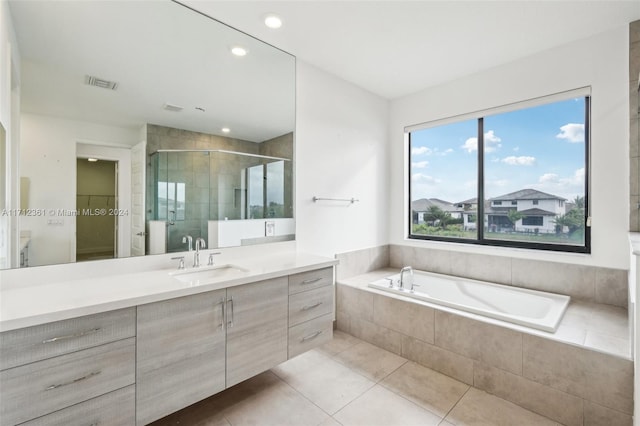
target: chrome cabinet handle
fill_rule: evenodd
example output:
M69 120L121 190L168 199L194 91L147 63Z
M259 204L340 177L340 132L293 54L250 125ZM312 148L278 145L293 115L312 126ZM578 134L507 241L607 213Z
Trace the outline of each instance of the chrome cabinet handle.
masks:
M45 391L47 391L55 389L69 385L85 380L98 375L102 372L100 371L95 371L97 372L92 372L86 375L79 378L74 379L68 382L63 383L59 384L55 384L45 388Z
M223 298L220 303L222 311L222 315L221 322L219 325L219 328L223 330L224 330L225 316L225 308L226 302L224 298Z
M301 339L301 342L305 342L305 341L313 339L317 337L321 334L322 334L322 331L316 331L316 332L310 335L306 336Z
M314 283L319 281L323 279L319 277L319 278L310 279L302 281L301 284L302 285L306 285Z
M230 312L230 319L227 324L229 328L233 327L234 315L234 304L233 297L231 297L227 302L227 303L231 303Z
M312 305L308 305L301 308L301 311L305 311L310 310L319 306L322 305L323 302L318 302Z
M60 336L48 339L42 341L42 344L44 344L56 342L61 340L65 340L69 339L82 337L86 335L92 334L97 332L102 329L99 327L81 332L74 334L62 336Z

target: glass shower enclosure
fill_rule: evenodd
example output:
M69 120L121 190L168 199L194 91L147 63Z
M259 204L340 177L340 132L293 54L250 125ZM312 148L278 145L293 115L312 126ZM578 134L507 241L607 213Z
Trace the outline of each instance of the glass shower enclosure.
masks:
M166 221L166 252L186 251L187 245L182 242L184 236L190 235L194 240L199 237L208 240L208 221L274 218L293 218L292 185L292 163L290 159L223 150L159 150L151 155L150 165L153 177L147 187L150 204L147 208L147 220Z

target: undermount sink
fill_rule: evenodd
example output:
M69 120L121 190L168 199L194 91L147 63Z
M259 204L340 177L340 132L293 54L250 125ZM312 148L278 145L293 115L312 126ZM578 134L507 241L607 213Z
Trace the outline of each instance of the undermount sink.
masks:
M209 267L204 267L200 268L174 272L170 273L174 278L184 283L197 282L202 284L210 282L214 282L219 280L233 278L246 274L248 270L232 264L225 264Z

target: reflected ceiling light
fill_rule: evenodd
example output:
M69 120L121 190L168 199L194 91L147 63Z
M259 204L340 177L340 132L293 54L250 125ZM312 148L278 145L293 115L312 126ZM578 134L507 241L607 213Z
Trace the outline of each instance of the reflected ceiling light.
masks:
M87 160L90 162L96 162L99 160L95 158L88 158Z
M236 56L241 57L246 56L248 52L244 47L238 46L234 46L232 47L231 48L231 53Z
M281 27L282 25L282 19L278 16L274 14L269 14L265 16L264 23L267 27L273 29L277 29Z
M224 133L229 133L230 131L230 129L226 127L225 127L220 130Z

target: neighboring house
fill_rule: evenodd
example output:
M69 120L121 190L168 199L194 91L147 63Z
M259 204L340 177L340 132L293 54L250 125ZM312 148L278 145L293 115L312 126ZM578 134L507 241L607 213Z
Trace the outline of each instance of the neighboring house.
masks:
M484 204L484 226L490 232L504 232L508 231L542 233L556 233L555 218L564 214L574 206L564 198L533 189L524 189L489 199ZM413 220L415 224L426 223L425 217L431 207L435 206L449 213L453 219L463 218L463 226L465 230L473 230L477 228L478 200L475 198L453 203L434 198L428 199L424 198L412 202ZM508 216L510 211L518 211L521 217L513 224Z
M452 203L435 198L427 199L423 198L412 202L413 223L416 224L426 223L425 215L429 212L430 208L436 207L450 214L453 219L460 219L462 216L462 212Z
M473 230L477 229L477 220L478 198L473 198L467 200L456 203L455 206L461 214L463 218L463 226L464 230Z
M533 189L524 189L518 191L488 199L485 205L485 225L490 232L498 232L508 230L513 230L518 232L556 233L555 218L566 213L566 198L546 193ZM516 210L523 217L512 224L509 218L510 210Z

